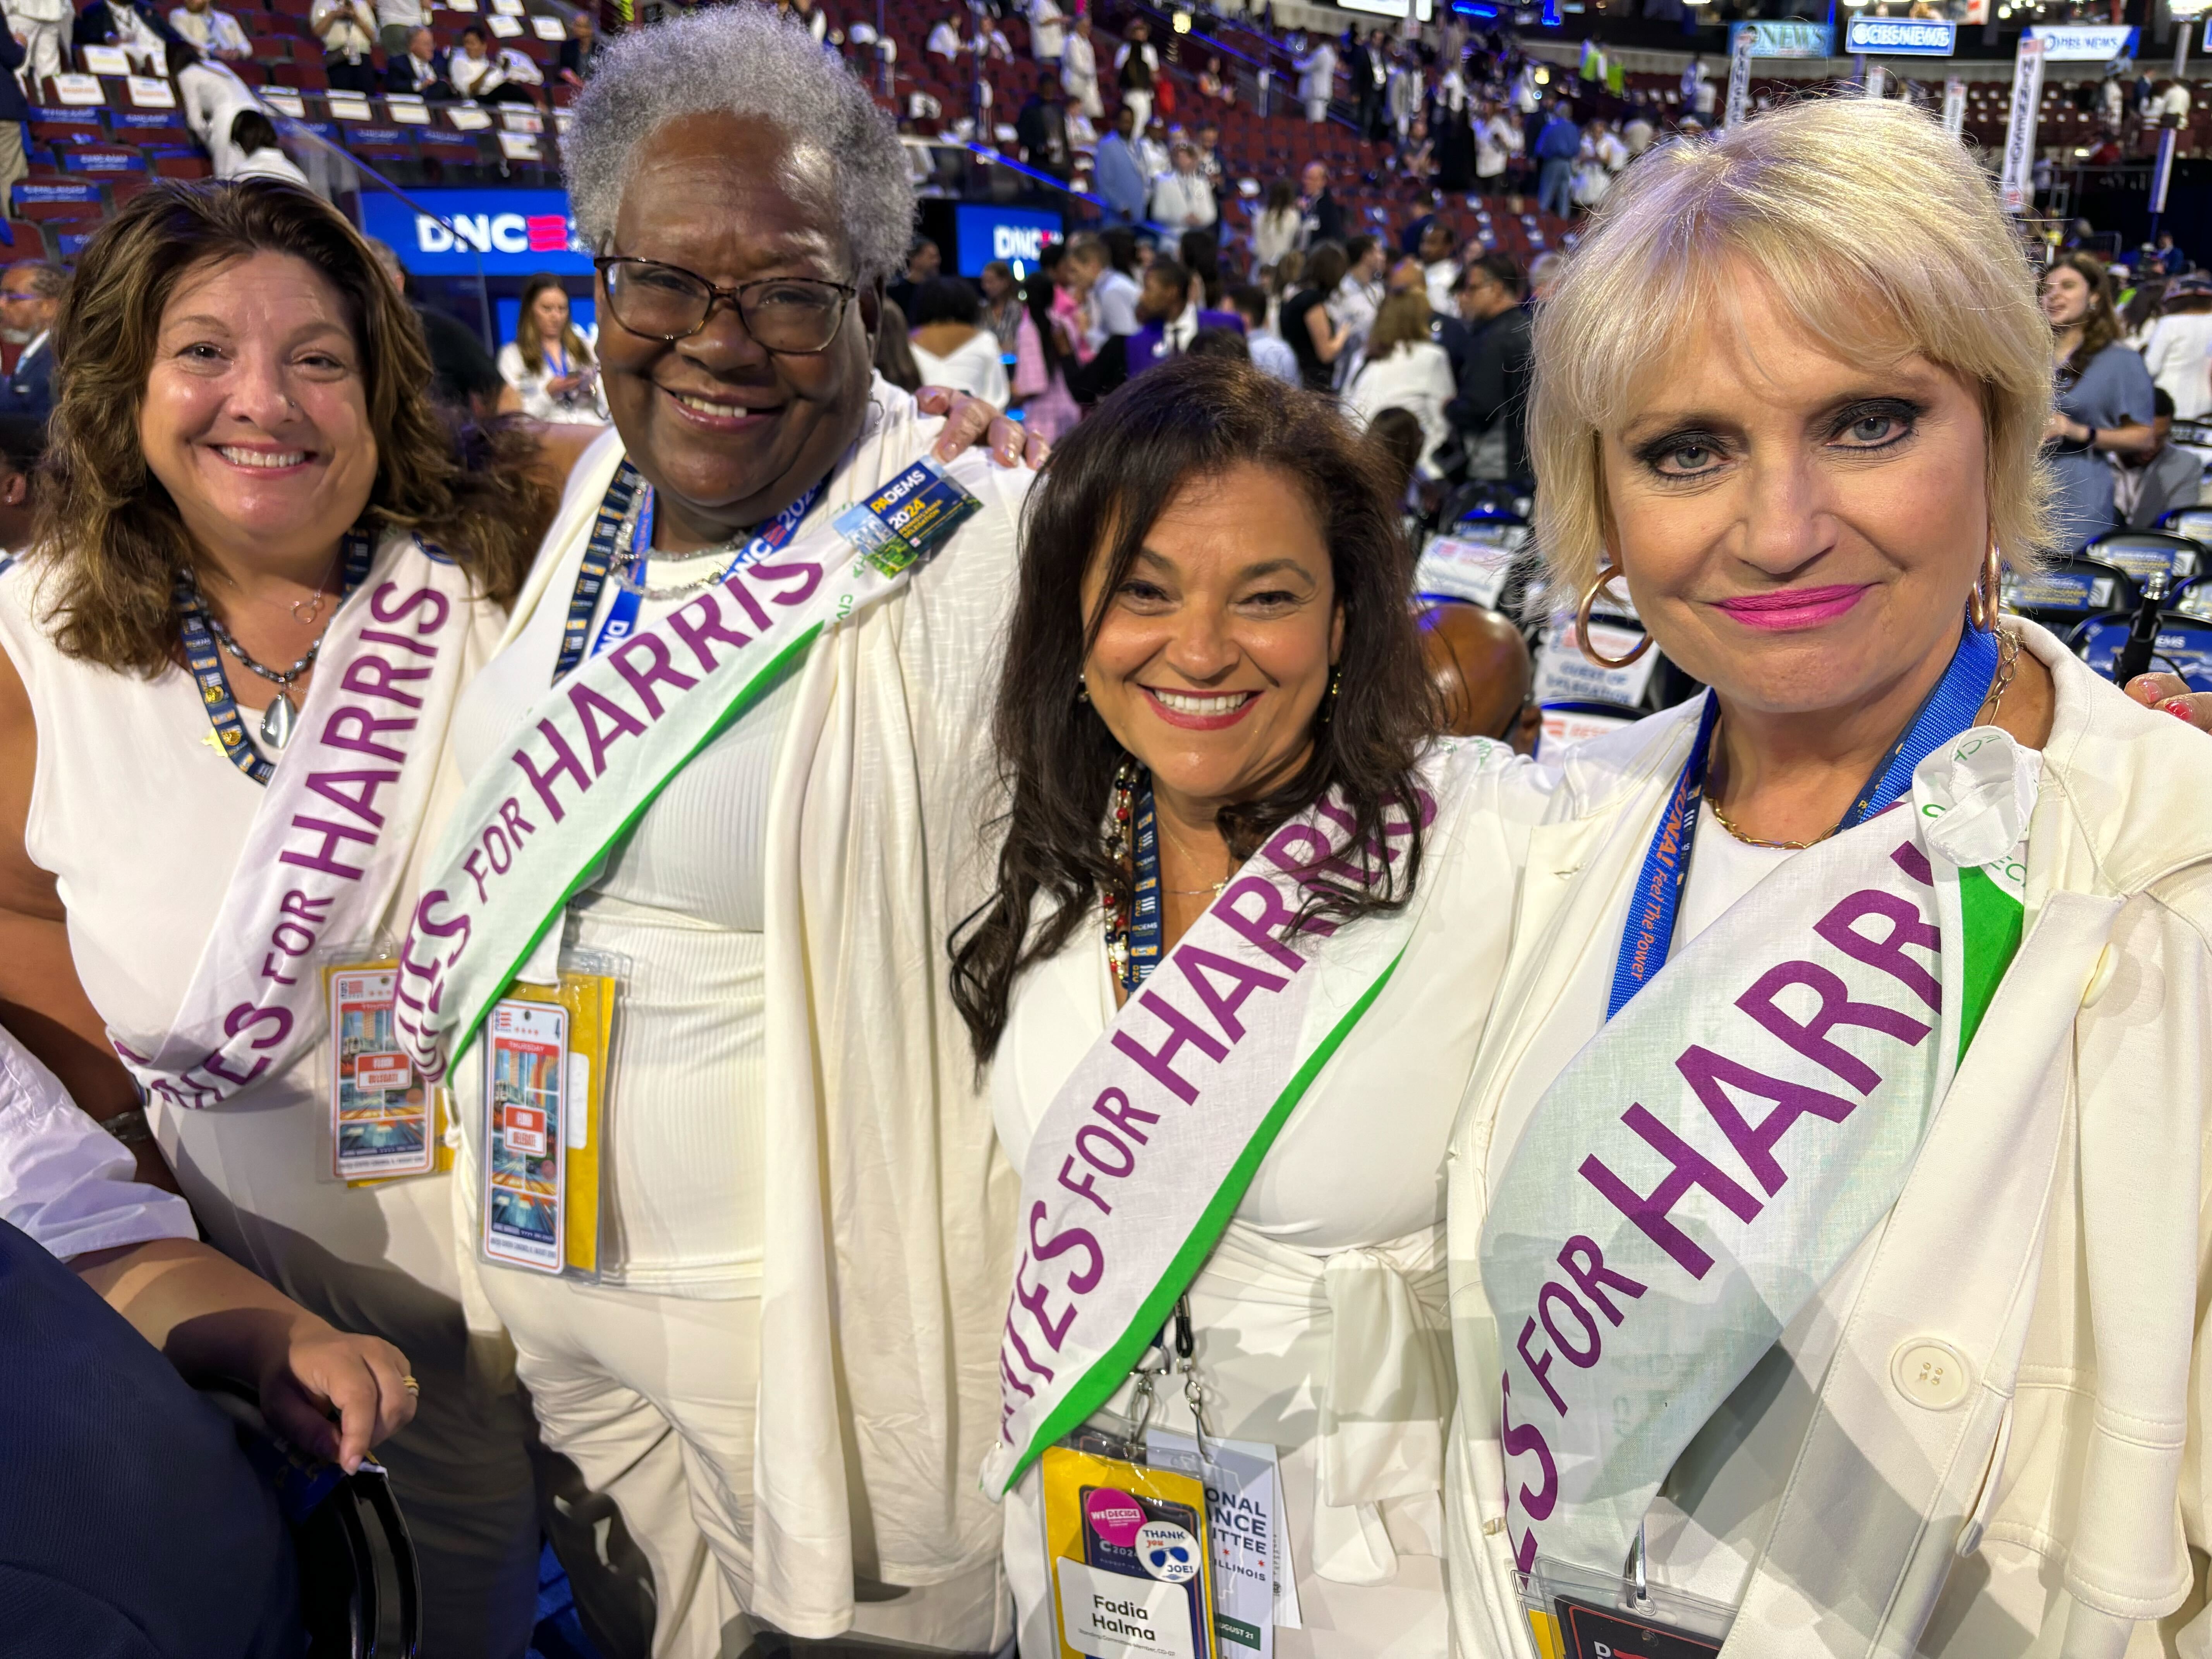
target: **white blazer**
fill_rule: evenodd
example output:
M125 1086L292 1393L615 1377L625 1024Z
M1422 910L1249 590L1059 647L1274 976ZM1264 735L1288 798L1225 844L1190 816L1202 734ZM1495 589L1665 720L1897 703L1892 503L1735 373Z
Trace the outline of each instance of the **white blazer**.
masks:
M2038 628L2027 645L2055 676L2057 700L2030 834L2027 936L1869 1257L1826 1374L1784 1381L1817 1394L1793 1468L1781 1472L1723 1659L1797 1659L1828 1655L2058 1656L2062 1659L2207 1652L2212 1621L2198 1613L2172 1634L2155 1625L2191 1594L2194 1553L2212 1547L2197 1329L2206 1253L2203 1150L2212 1073L2212 745L2164 714L2135 706ZM1524 768L1498 780L1507 812L1534 817L1508 960L1449 1156L1449 1271L1460 1390L1448 1499L1455 1645L1462 1656L1534 1654L1513 1589L1498 1409L1500 1340L1481 1281L1478 1245L1492 1187L1534 1102L1597 1028L1632 880L1694 730L1694 703L1578 748L1561 769ZM1971 1387L1948 1409L1918 1404L1893 1376L1892 1360L1920 1337L1940 1337L1968 1358Z

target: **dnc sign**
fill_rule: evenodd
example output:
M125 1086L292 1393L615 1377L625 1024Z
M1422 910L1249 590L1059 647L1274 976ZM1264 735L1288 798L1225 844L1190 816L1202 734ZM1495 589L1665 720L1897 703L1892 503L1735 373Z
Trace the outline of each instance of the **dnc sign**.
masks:
M563 190L425 189L410 193L422 209L389 195L364 192L362 198L363 233L390 244L408 270L424 276L525 276L539 271L587 276L592 271L588 252L580 244Z

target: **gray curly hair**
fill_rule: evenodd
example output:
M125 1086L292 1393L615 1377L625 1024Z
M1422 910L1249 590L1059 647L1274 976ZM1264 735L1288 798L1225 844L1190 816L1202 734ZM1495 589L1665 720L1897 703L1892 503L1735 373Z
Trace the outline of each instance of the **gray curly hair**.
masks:
M612 234L623 192L643 143L672 119L708 112L763 118L790 134L795 145L818 151L830 163L858 281L865 284L903 267L915 222L915 196L894 125L860 84L799 25L783 21L765 5L720 6L626 32L608 43L574 109L571 129L562 143L574 218L589 246L603 252Z

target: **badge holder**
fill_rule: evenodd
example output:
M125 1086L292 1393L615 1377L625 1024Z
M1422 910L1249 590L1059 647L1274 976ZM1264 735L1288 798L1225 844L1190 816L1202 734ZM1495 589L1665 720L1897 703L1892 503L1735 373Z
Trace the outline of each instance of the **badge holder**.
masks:
M321 979L328 1024L330 1067L331 1176L355 1188L448 1170L453 1167L449 1096L425 1085L398 1040L392 1024L398 969L396 951L372 945L319 953L315 963Z
M1733 1607L1649 1582L1641 1533L1627 1574L1583 1568L1539 1554L1528 1572L1516 1574L1516 1586L1540 1659L1705 1659L1719 1652L1735 1616Z
M1176 1360L1157 1342L1136 1372L1133 1425L1126 1436L1087 1425L1042 1453L1040 1468L1046 1551L1052 1573L1059 1659L1217 1659L1215 1575L1206 1487L1199 1478L1147 1462L1145 1438L1160 1383L1179 1369L1204 1448L1203 1394L1192 1364L1188 1305L1178 1304Z
M482 1175L480 1251L488 1262L595 1283L599 1274L602 1153L614 1012L626 963L606 953L563 951L557 987L516 981L487 1014L480 1035L485 1121Z

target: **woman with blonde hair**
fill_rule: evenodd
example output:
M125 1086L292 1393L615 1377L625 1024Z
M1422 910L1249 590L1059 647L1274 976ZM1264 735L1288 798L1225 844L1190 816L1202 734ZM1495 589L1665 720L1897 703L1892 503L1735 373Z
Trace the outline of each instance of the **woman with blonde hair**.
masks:
M2059 254L2042 276L2041 302L2053 334L2056 397L2045 437L2056 490L2051 549L2069 553L2118 526L2113 466L2108 458L2147 455L2159 445L2152 427L2154 381L2142 356L2124 340L2106 267L2091 255L2077 252Z
M1540 767L1498 775L1498 810L1533 827L1506 961L1447 1162L1457 1376L1449 1578L1457 1650L1486 1656L1641 1650L1653 1626L1741 1656L2191 1652L2203 1621L2176 1628L2212 1533L2196 1379L2207 1108L2212 1087L2212 747L2099 678L2044 629L1999 613L2000 581L2051 544L2051 335L2029 269L1980 169L1934 122L1894 102L1807 101L1649 155L1613 188L1538 316L1531 442L1543 481L1535 532L1563 600L1625 590L1656 644L1709 691Z
M1346 413L1364 429L1381 410L1393 407L1404 410L1419 420L1423 438L1419 465L1427 468L1451 429L1444 410L1457 391L1446 352L1430 336L1431 313L1425 291L1416 289L1391 296L1380 308L1365 344L1365 358L1343 397Z
M523 413L534 419L555 423L602 425L607 418L596 360L590 344L574 325L568 297L558 276L542 272L528 279L521 295L515 337L501 349L497 364L501 376L521 396Z

